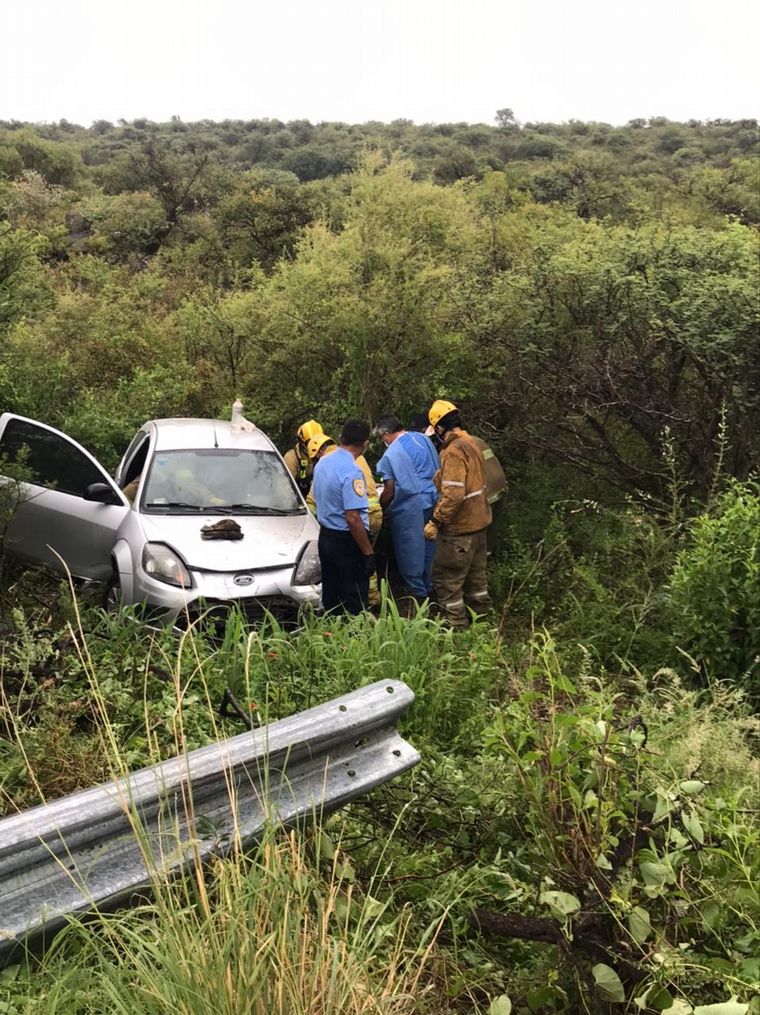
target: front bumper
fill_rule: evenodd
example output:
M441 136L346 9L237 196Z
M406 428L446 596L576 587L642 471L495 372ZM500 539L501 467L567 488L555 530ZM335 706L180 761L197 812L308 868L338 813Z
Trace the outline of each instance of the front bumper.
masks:
M321 585L293 586L292 579L295 568L289 567L239 573L198 571L192 569L193 587L186 589L175 587L155 580L140 568L134 576L131 592L124 601L144 607L151 623L161 626L174 626L182 630L203 616L219 617L237 606L246 619L252 622L261 621L268 612L281 622L290 622L296 619L302 607L309 606L317 609L321 603Z

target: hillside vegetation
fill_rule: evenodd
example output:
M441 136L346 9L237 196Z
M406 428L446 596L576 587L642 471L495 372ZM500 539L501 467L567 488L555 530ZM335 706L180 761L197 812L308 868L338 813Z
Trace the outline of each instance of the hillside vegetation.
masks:
M417 770L309 830L270 831L254 855L237 854L188 880L157 887L151 904L67 930L41 965L26 962L0 976L0 1012L367 1013L649 1013L739 1015L760 1010L760 903L757 890L760 672L760 347L758 131L754 121L525 124L502 109L495 125L324 124L268 122L0 125L0 407L59 426L113 468L137 427L150 417L228 414L233 399L285 448L299 422L315 416L334 434L345 416L422 411L437 395L450 398L501 457L511 481L499 544L489 572L495 616L456 636L424 612L406 621L387 600L380 615L345 622L309 617L295 634L270 625L251 633L233 616L221 640L193 630L181 639L100 612L96 595L2 562L0 812L25 807L240 729L214 712L226 686L266 721L387 675L406 680L418 697L402 728L424 757Z

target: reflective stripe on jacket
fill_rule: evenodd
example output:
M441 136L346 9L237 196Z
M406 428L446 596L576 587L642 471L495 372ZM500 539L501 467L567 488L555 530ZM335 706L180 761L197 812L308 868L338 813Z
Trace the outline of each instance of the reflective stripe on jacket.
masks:
M434 510L433 518L446 533L453 535L463 535L481 531L491 523L491 509L486 496L486 466L482 451L466 431L458 430L447 433L440 454L441 467L435 478L436 485L440 492L440 499Z

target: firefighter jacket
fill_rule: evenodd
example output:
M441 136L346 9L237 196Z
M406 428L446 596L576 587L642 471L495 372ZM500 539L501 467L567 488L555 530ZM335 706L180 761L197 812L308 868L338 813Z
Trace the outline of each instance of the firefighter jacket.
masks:
M285 452L283 459L286 466L295 480L298 487L305 498L311 487L313 468L312 464L304 451L297 445Z
M507 480L504 470L495 454L483 439L471 435L471 439L475 442L481 451L485 460L486 478L486 495L488 503L492 505L502 499L506 492L507 486Z
M473 438L465 431L458 429L447 434L440 452L441 467L434 479L441 496L433 514L433 520L447 535L464 535L478 532L486 528L491 522L491 509L487 499L486 464L482 452Z
M379 531L382 525L383 515L377 490L377 485L369 465L364 456L360 455L356 460L356 464L364 476L369 510L369 528L370 536L374 537ZM311 490L306 497L307 506L316 515L316 501ZM337 449L337 445L333 444L325 449L323 456L328 454Z
M359 467L364 475L369 504L369 521L370 535L373 537L378 533L382 525L383 513L380 504L379 495L377 489L377 484L373 475L370 467L364 456L360 455L356 460L356 463Z

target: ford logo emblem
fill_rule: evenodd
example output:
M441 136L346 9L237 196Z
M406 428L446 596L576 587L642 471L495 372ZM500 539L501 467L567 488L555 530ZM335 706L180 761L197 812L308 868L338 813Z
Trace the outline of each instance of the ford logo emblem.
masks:
M249 586L254 583L254 576L250 574L240 574L235 576L233 580L235 585L244 587Z

